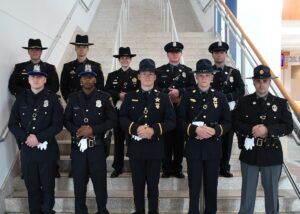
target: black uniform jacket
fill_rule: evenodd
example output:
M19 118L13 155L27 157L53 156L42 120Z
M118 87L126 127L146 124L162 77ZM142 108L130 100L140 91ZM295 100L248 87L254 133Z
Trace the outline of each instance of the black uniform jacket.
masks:
M170 64L166 64L156 69L157 71L156 87L161 91L166 93L170 92L168 88L174 88L179 90L180 95L182 95L186 90L191 89L196 86L194 75L191 68L188 67L184 65L180 64L177 66L173 66Z
M81 71L82 67L84 68L85 63L86 64L90 64L92 68L92 69L97 75L96 80L97 78L96 88L102 90L104 87L104 78L103 73L101 68L101 64L98 63L88 59L85 60L85 61L81 63L76 60L64 64L63 69L61 75L61 81L60 83L61 93L65 101L67 101L69 95L74 92L81 90L80 79L78 75Z
M29 67L33 67L33 63L31 61L27 61L27 62L20 63L15 65L13 72L10 77L8 86L11 93L12 94L16 96L17 95L21 93L26 89L30 89L30 85L28 81L28 75L27 70ZM48 74L47 81L45 85L47 88L55 93L57 93L59 89L59 81L55 66L51 64L44 62L40 61L38 64L40 65L42 71L46 72Z
M20 146L21 150L21 159L27 161L31 161L56 160L58 158L58 146L55 137L62 129L63 125L63 109L58 99L58 96L52 92L44 88L39 94L35 94L30 90L25 90L24 92L17 96L16 100L13 106L9 120L8 126L10 130L21 144ZM35 134L40 143L47 141L48 145L47 149L42 151L36 147L32 148L26 145L25 142L29 134Z
M245 95L245 86L240 73L238 70L231 67L225 65L222 71L220 68L220 70L214 73L214 77L213 81L211 84L212 88L225 94L228 101L228 102L235 101L240 97ZM216 66L213 68L217 70Z
M127 93L131 91L137 90L140 86L140 82L137 77L138 75L137 71L133 70L130 68L125 72L120 68L121 69L112 72L108 74L108 75L105 87L105 91L109 93L112 97L114 104L116 104L119 99L119 93L121 92L125 92Z
M213 89L209 89L207 93L203 92L201 93L198 87L197 88L184 94L181 100L180 106L179 117L179 123L181 124L186 135L185 156L188 158L192 159L213 160L220 159L222 154L221 136L227 132L231 127L231 115L228 104L226 98L224 94L216 91ZM215 129L216 133L213 137L207 139L199 140L195 138L197 136L195 130L196 132L197 125L191 124L195 121L200 121L204 122L204 125L209 126Z
M292 132L293 128L292 116L286 100L272 95L269 93L266 100L261 106L255 93L239 99L236 109L234 111L234 118L233 125L236 132L241 138L243 143L246 137L252 138L252 127L258 124L264 124L268 130L268 135L266 141L262 143L262 146L255 145L251 150L246 150L243 145L240 156L240 160L250 165L265 166L283 164L283 155L279 137L284 136Z
M169 98L167 94L161 93L157 90L153 89L147 99L144 92L140 89L137 90L126 94L125 99L121 107L120 114L120 121L122 129L127 133L130 141L129 145L128 152L129 157L133 158L148 159L162 159L164 155L163 134L171 130L175 127L175 113ZM137 135L137 130L138 126L142 125L146 124L154 129L154 134L151 140L145 139L138 141L134 139L133 135Z
M76 137L76 133L79 128L83 125L89 125L93 129L93 133L97 140L103 140L104 135L107 130L114 128L117 122L117 116L110 97L107 93L95 89L90 95L85 95L83 91L81 90L77 92L73 93L69 96L69 100L66 107L64 115L64 124L66 128L70 131L72 137Z

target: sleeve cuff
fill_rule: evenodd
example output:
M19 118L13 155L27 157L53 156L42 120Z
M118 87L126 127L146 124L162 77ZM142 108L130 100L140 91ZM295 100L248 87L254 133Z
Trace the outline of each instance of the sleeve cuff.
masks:
M157 123L152 127L154 131L154 135L159 136L163 134L163 129L161 123Z
M215 135L218 137L221 137L219 136L223 135L223 128L221 124L218 125L214 128L216 133Z
M138 129L138 124L133 122L131 122L128 128L128 133L131 135L136 135L137 127Z

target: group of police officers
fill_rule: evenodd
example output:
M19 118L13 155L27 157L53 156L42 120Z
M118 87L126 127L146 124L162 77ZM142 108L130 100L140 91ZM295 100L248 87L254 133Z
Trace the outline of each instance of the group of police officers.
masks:
M232 177L229 164L234 131L238 134L241 149L242 191L240 214L253 214L258 175L261 171L266 201L266 213L278 213L278 181L281 173L282 151L279 137L289 134L292 130L291 114L286 100L271 95L268 91L272 77L269 68L263 65L257 66L252 77L256 92L244 97L245 87L239 71L225 64L229 46L224 42L213 42L208 49L214 61L214 65L207 59L201 59L197 62L195 71L180 63L184 45L179 42L170 42L164 46L169 63L157 68L153 59L143 59L139 64L138 70L134 70L129 66L134 55L128 47L120 47L118 55L112 55L119 60L121 68L108 74L105 86L101 65L87 58L89 47L94 43L89 43L87 35L76 35L75 42L69 43L75 46L77 59L65 64L62 71L60 83L54 66L40 60L43 49L40 39L29 39L27 49L31 60L16 65L9 81L9 90L16 98L9 121L9 128L16 138L20 149L22 172L28 193L29 210L31 214L53 214L55 177L59 177L57 162L59 158L59 151L55 136L65 127L71 134L71 160L75 197L75 214L87 214L86 198L87 184L90 176L93 184L99 214L109 213L106 207L107 201L107 178L106 159L108 151L104 136L108 130L113 129L115 146L112 178L117 177L123 172L124 158L124 143L129 147L127 153L131 167L135 209L135 214L146 214L144 198L146 183L148 198L148 213L155 214L159 212L158 208L159 192L158 185L160 177L165 178L171 177L184 178L182 167L183 155L187 160L187 170L190 202L188 214L199 214L199 195L203 179L205 202L205 214L217 213L217 194L218 176ZM62 95L67 104L64 113L57 94L59 87Z

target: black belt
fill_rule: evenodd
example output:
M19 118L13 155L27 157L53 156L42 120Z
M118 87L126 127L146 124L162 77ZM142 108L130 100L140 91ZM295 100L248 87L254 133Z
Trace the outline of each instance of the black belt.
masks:
M87 146L88 148L92 148L100 144L99 142L98 142L94 139L87 139ZM72 138L72 143L76 145L78 145L79 141L80 143L81 138L73 137Z
M265 146L269 146L277 144L276 143L276 139L279 140L276 138L255 138L254 141L255 146L261 147Z

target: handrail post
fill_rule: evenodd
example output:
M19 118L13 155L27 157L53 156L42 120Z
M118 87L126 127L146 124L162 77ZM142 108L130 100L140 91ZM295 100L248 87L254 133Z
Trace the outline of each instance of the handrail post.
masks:
M247 77L245 75L246 71L245 73L246 68L245 61L245 57L244 50L243 52L241 48L241 74L244 82L245 82L245 78ZM241 45L244 46L244 37L242 37L241 40Z

